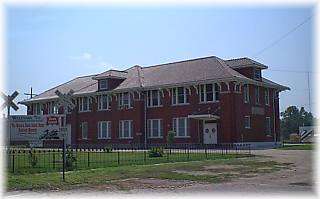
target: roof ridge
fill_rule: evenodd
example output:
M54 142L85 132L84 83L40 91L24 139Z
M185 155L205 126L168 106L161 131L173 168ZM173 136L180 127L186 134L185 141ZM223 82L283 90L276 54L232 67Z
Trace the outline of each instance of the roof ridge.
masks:
M173 64L186 62L200 60L202 59L215 58L213 57L218 58L217 56L212 56L214 55L210 56L196 58L185 60L178 61L166 63L154 65L143 67L142 68L142 69L147 68L156 67L160 66Z

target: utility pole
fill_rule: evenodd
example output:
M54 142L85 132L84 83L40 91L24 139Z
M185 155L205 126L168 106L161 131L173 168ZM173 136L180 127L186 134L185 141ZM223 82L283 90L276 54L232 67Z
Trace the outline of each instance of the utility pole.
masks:
M37 95L32 93L34 92L33 91L31 86L30 91L30 93L24 93L24 95L30 96L30 99L34 97L33 96Z
M312 112L311 109L311 96L310 81L310 71L308 71L307 74L307 78L308 82L307 80L308 88L308 97L309 111Z

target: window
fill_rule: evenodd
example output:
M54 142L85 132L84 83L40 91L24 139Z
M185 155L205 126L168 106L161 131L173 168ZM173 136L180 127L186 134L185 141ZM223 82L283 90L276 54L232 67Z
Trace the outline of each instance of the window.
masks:
M211 102L218 101L219 99L219 86L216 84L204 84L199 86L200 94L200 102Z
M148 91L147 94L147 103L148 107L156 107L162 105L161 101L160 92L159 90L150 90L152 91Z
M108 83L107 79L102 79L104 80L99 80L99 90L104 90L108 89Z
M81 126L82 139L87 139L88 137L88 123L87 122L83 122L82 121Z
M254 79L259 79L260 81L261 77L261 70L259 69L254 69Z
M250 97L249 92L249 85L247 84L245 84L243 88L244 96L244 101L245 103L249 103L250 98L249 95Z
M107 95L101 95L99 96L98 97L98 110L109 110L111 107L111 97Z
M244 119L244 127L248 129L252 127L251 126L250 116L245 116Z
M132 99L129 93L127 91L126 93L122 93L118 94L118 104L119 108L124 108L122 107L131 108L132 106Z
M162 124L162 120L160 119L149 119L148 122L148 134L150 138L162 138L163 134Z
M119 123L119 137L122 138L132 138L133 123L132 120L121 120Z
M269 98L269 89L266 89L265 92L265 104L268 105L271 103L268 101L270 101Z
M255 88L255 100L256 104L260 104L260 99L259 88L257 85Z
M175 137L186 137L190 136L188 134L188 127L187 129L188 125L187 118L183 117L184 118L173 118L173 130L175 133Z
M188 103L188 93L187 88L182 87L178 87L176 88L172 88L172 104L175 105L180 104L184 104Z
M266 135L271 135L271 118L270 117L266 117Z
M58 107L56 106L54 101L50 102L48 104L48 114L58 114Z
M98 139L110 139L111 137L111 121L99 121L98 124Z
M78 97L79 111L79 112L83 112L90 111L90 107L89 104L90 106L89 102L89 98L87 97L80 97L79 99Z
M33 115L43 115L43 105L39 103L37 103L33 105Z

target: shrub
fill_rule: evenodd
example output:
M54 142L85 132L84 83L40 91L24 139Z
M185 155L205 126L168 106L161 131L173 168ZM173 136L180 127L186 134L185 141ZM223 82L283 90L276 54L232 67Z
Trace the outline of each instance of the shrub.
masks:
M35 150L34 152L30 151L29 161L32 168L35 168L38 162L38 159L35 153Z
M105 152L110 153L112 152L112 147L110 146L106 146L104 149Z
M170 145L174 143L175 132L173 131L168 131L167 139L167 143Z
M74 163L76 162L76 158L75 155L74 155L72 150L67 150L66 153L66 166L67 170L72 170L74 167Z
M164 151L163 153L163 148L159 148L155 147L153 148L152 148L148 151L149 157L163 157Z

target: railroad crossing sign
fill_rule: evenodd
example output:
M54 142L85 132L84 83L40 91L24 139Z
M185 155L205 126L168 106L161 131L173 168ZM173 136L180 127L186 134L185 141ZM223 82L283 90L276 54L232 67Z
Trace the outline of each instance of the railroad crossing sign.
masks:
M77 106L72 102L72 96L74 92L72 89L67 93L65 94L62 93L58 90L55 91L55 94L58 95L59 98L57 103L55 104L58 106L63 106L65 110L64 109L65 114L67 109L68 108L72 110Z
M4 100L5 102L1 105L0 110L3 110L6 106L8 110L8 118L10 114L10 107L12 107L16 112L19 108L13 101L13 99L17 97L19 93L17 91L13 91L15 92L10 96L11 95L6 95L2 92L1 91L1 96Z

